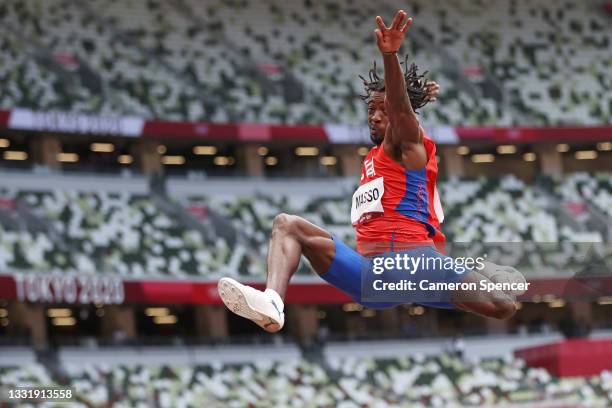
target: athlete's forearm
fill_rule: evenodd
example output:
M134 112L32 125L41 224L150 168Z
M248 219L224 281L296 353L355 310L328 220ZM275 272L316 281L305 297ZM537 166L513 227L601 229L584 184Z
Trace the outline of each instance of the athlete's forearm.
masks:
M419 143L421 139L418 120L411 105L409 97L406 88L405 78L398 58L395 53L383 53L385 80L385 88L386 98L385 103L389 119L392 129L400 131L401 137L405 141L415 143Z
M394 112L402 112L414 114L406 89L406 85L403 72L398 58L396 53L383 53L385 87L386 99L389 108L392 108Z

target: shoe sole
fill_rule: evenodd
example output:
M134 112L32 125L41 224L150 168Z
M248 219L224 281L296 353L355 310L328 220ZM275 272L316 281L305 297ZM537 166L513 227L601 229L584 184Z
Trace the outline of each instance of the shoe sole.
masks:
M236 281L230 278L221 278L218 283L218 292L223 302L229 310L238 315L254 322L264 330L271 333L278 332L281 328L278 322L253 308L248 302L242 290L241 285Z
M495 270L491 274L490 276L485 275L488 279L495 283L504 283L491 279L500 274L504 274L509 277L512 274L519 274L522 278L522 282L525 283L527 282L523 274L516 269L510 266L493 264L492 262L489 263L496 266ZM520 296L524 294L527 290L510 290L506 291L501 291L509 296L514 299L516 296Z

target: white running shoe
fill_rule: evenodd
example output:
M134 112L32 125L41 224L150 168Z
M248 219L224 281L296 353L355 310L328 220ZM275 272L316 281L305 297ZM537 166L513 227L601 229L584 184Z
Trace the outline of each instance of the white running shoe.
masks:
M484 261L485 267L484 271L486 276L494 283L512 283L521 284L524 288L526 284L526 280L523 274L513 267L503 265L499 265L489 261ZM513 296L520 296L527 291L523 289L519 289L506 291L509 294Z
M268 332L272 333L277 332L283 327L284 323L283 303L279 296L276 292L269 290L264 292L242 284L231 278L221 278L218 283L218 292L225 305L233 312L240 316L251 320Z

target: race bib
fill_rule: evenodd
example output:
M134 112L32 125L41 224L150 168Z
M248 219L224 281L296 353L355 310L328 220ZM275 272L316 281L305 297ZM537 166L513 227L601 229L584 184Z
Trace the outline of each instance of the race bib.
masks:
M383 215L384 211L382 203L382 199L384 192L383 176L376 179L360 186L355 192L352 198L351 215L351 222L353 226L356 226L364 223L372 219Z

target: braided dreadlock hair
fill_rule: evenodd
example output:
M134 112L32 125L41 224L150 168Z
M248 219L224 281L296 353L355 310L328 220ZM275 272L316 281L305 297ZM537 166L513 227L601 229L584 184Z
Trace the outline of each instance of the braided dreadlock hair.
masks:
M406 55L404 62L400 63L404 65L404 77L406 85L406 90L408 94L412 108L415 112L419 109L424 106L430 101L428 95L426 86L428 82L425 76L429 71L419 74L417 65L413 63L408 67L408 55ZM385 92L385 83L384 78L379 77L376 68L376 63L374 60L373 68L369 70L369 81L359 74L359 76L363 81L366 94L360 96L366 103L369 101L372 92Z

